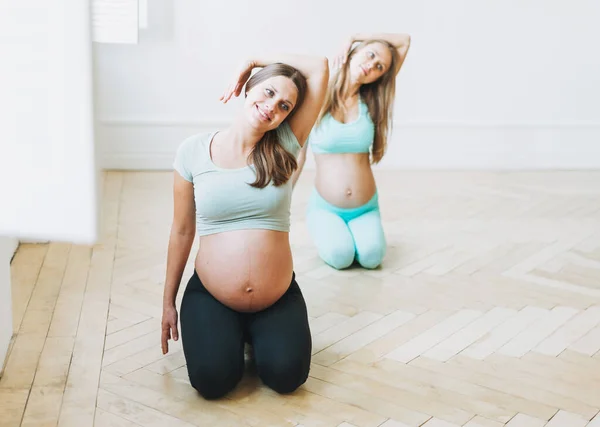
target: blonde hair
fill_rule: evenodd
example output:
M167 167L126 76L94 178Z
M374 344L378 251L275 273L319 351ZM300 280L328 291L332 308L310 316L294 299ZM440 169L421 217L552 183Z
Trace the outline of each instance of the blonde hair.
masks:
M279 141L276 128L265 133L255 146L249 156L256 171L256 180L250 185L256 188L264 188L272 181L275 187L285 184L297 168L297 162L294 156L283 148ZM306 78L295 68L286 64L274 63L263 68L252 76L246 84L245 95L258 84L274 76L283 76L289 78L295 85L298 91L296 105L279 127L292 117L302 104L305 97L307 86Z
M318 124L326 114L334 114L346 110L342 101L347 94L349 64L352 57L359 51L370 44L379 43L389 48L392 58L387 71L382 76L372 83L362 85L359 90L361 98L365 103L375 127L375 134L371 154L371 163L379 163L386 152L388 136L392 129L393 117L393 108L396 84L396 67L400 60L398 52L391 44L384 40L372 39L364 41L350 51L346 61L343 65L333 76L329 85L322 109L317 121Z

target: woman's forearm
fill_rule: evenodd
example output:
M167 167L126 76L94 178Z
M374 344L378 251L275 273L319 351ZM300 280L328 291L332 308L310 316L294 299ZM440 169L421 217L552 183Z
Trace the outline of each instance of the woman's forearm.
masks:
M409 34L401 33L358 33L351 36L351 42L359 42L370 39L377 39L386 41L392 45L397 48L404 46L409 45L411 39Z
M183 274L190 252L194 239L195 233L180 234L176 232L172 232L170 237L168 249L166 275L163 298L163 306L175 306L176 298Z
M302 55L289 55L283 54L281 55L262 55L250 57L256 67L263 67L275 63L283 63L291 66L295 68L303 74L308 79L315 75L319 76L328 69L328 59L324 56Z

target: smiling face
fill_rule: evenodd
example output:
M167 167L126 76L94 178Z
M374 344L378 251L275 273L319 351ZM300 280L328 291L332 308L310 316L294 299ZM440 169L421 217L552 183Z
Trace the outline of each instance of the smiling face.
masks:
M357 83L364 84L372 83L384 75L390 68L392 61L392 54L387 46L378 42L374 42L363 46L359 47L355 53L351 57L348 70L352 81Z
M266 79L254 85L247 91L244 109L248 119L251 125L258 130L265 132L277 128L290 114L297 104L299 92L294 82L290 78L278 75Z

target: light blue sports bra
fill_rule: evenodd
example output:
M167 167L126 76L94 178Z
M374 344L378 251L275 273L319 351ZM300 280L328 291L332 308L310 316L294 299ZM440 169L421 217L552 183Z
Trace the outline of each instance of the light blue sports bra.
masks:
M327 153L369 153L374 138L375 128L370 116L367 105L359 97L359 112L358 116L354 121L346 123L342 123L333 118L329 113L324 116L319 125L312 129L309 139L309 143L314 154Z

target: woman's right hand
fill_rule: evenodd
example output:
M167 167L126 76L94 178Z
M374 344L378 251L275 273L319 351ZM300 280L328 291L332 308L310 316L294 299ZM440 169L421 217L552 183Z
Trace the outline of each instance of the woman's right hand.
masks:
M173 306L163 308L161 342L162 340L162 351L164 356L168 351L168 340L172 338L175 341L177 341L179 337L178 328L178 314L176 308Z
M346 62L351 49L354 43L354 39L350 38L346 40L339 54L334 57L333 63L333 67L334 69L341 68Z
M227 103L233 95L236 97L240 95L243 87L246 83L250 77L253 69L256 68L256 61L248 61L242 65L241 69L236 75L233 82L227 89L220 98L223 103Z

